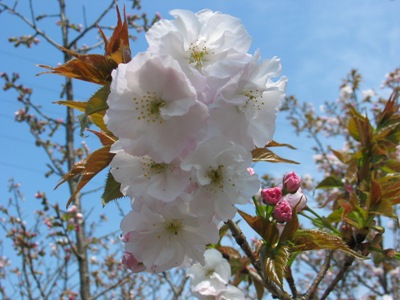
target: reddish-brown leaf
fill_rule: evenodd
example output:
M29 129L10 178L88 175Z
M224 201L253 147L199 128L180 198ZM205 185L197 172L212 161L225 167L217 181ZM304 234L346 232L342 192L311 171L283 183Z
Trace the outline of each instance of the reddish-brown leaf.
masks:
M289 144L285 143L279 143L273 140L272 140L268 142L265 147L285 147L289 148L293 150L295 150L298 149L293 146Z
M103 132L98 132L90 129L86 129L90 132L91 132L96 135L99 139L102 145L105 146L111 145L115 143L116 142L116 138L108 135L107 133Z
M91 54L80 54L62 47L59 48L75 58L57 67L52 67L44 65L38 65L41 67L49 70L49 71L38 74L49 73L57 74L71 78L92 82L97 84L104 85L111 82L111 71L117 67L119 63L128 63L131 59L131 53L129 45L129 39L128 28L124 10L124 22L122 22L118 6L116 8L118 20L117 24L109 41L105 36L104 33L100 28L100 32L104 40L105 46L105 55Z
M115 154L109 152L111 145L107 145L91 153L88 157L74 165L70 172L64 176L59 183L56 188L61 184L74 177L79 175L81 176L76 189L67 202L67 206L69 206L78 192L97 174L109 165L112 159Z
M261 161L275 163L279 163L281 162L295 164L299 164L298 162L291 160L283 158L279 156L270 150L265 148L257 148L251 151L253 159L254 163L255 162Z
M49 73L56 74L64 76L71 78L78 79L102 85L104 85L111 82L111 73L113 69L117 68L118 64L110 58L102 55L94 54L79 54L64 48L60 49L70 54L76 58L71 60L60 66L54 67L43 65L38 66L50 70L50 71L39 73L38 75Z
M108 41L103 31L99 28L101 34L103 38L105 45L105 55L111 57L117 64L122 63L128 63L131 59L131 53L130 49L129 42L128 26L126 20L125 7L124 10L124 22L122 22L120 12L117 4L116 7L117 14L118 22L110 39Z
M256 231L266 242L268 245L272 246L276 244L279 238L279 232L275 224L267 219L264 218L259 216L251 216L240 210L238 210L239 213L252 229Z

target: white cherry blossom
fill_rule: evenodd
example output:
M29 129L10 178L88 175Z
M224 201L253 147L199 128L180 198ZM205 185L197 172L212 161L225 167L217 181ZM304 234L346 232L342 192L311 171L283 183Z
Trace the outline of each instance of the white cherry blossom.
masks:
M107 101L109 108L105 116L107 127L118 137L123 149L131 155L140 156L148 155L157 162L164 162L169 163L183 153L186 149L190 149L195 146L201 129L208 114L207 109L202 103L196 100L196 91L182 71L178 63L169 56L153 56L147 52L136 56L127 64L121 64L112 74L111 92Z
M187 204L184 199L180 198L171 203L164 205L148 205L144 202L140 210L136 211L133 210L122 219L121 226L124 236L127 236L125 246L125 251L132 254L136 260L142 263L148 271L155 272L161 272L182 265L186 257L203 263L204 257L205 245L209 243L216 243L219 238L217 226L213 223L205 220L189 212Z
M223 137L214 137L201 142L196 149L184 158L181 165L182 169L189 171L194 168L194 178L200 187L194 193L194 201L198 201L198 208L207 206L200 203L213 202L217 217L226 220L233 217L236 211L232 206L234 204L246 204L251 197L258 192L260 184L256 174L251 174L248 170L252 162L251 153L241 146L229 141Z
M116 153L110 165L112 174L117 182L121 182L121 192L125 195L135 198L145 198L149 196L162 201L170 202L176 199L185 189L189 184L190 173L180 168L180 160L177 159L168 164L166 163L157 163L148 156L139 157L130 155L121 149L113 151ZM118 148L118 145L113 145L113 149Z
M218 250L214 249L207 249L204 254L204 265L197 263L193 264L187 271L187 275L191 278L191 287L192 291L197 292L203 295L217 295L220 290L224 289L226 285L229 281L231 274L231 268L227 260L223 258L222 254Z

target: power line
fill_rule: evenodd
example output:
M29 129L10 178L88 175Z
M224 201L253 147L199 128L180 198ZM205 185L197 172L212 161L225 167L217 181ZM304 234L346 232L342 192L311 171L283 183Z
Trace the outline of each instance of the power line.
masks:
M39 173L43 175L47 172L45 171L36 169L23 166L14 164L8 162L0 161L0 164L3 166L9 167L17 169L19 169L36 173Z

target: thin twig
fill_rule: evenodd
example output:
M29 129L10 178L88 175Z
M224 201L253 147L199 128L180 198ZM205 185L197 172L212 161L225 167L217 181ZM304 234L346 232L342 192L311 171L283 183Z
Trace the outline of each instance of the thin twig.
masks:
M328 251L326 254L324 262L319 272L307 292L307 296L311 299L313 298L316 291L320 283L326 274L327 270L329 269L333 254L333 251Z
M80 34L71 41L69 43L66 48L69 49L71 49L75 44L78 41L89 31L94 28L98 26L97 25L105 16L113 7L115 3L115 1L113 0L110 4L102 13L90 26L85 28Z
M326 299L333 290L339 281L343 280L345 274L354 261L356 257L350 256L345 260L345 262L343 266L340 270L339 272L334 279L330 284L320 299L321 300L322 300Z
M60 46L58 43L53 40L46 34L41 30L33 23L24 16L14 9L3 3L0 3L0 7L2 7L7 11L21 19L24 22L33 29L36 33L44 38L50 44L57 48L61 47Z

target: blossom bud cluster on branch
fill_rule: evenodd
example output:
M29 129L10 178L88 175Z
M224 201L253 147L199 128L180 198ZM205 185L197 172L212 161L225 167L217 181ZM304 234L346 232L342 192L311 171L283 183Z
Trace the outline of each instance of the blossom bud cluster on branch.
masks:
M282 223L289 222L292 218L293 209L296 209L296 212L303 210L306 206L307 200L306 196L302 193L302 189L300 188L301 180L297 174L293 172L289 172L284 176L283 181L281 186L262 189L261 192L262 202L265 204L273 207L272 215L278 223Z
M274 134L277 108L284 95L287 79L283 77L276 81L271 79L280 75L281 67L279 58L261 60L258 50L254 55L247 53L252 40L240 20L231 16L206 10L195 13L183 10L175 10L170 13L176 19L159 21L145 34L150 47L146 51L138 54L125 64L120 64L112 74L111 91L107 99L108 109L104 119L108 129L119 139L110 149L115 155L111 163L111 172L117 182L121 182L121 192L131 198L132 209L123 219L121 225L126 252L123 262L134 271L144 270L160 272L179 266L189 260L204 263L204 253L207 244L216 243L219 239L218 224L233 218L236 212L235 204L245 204L259 189L258 175L248 171L252 163L251 151L256 147L264 147ZM293 184L288 181L287 186L292 188Z

